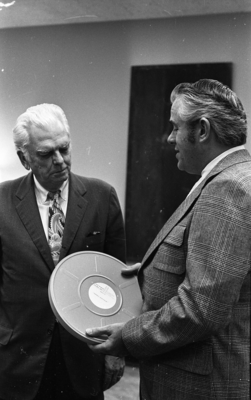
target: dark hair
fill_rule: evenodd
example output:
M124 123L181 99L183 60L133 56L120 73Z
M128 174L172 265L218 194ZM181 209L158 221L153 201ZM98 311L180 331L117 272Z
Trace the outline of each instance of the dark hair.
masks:
M247 118L242 104L240 100L234 92L230 88L215 80L209 79L202 79L194 83L181 83L174 88L171 94L171 100L172 104L176 99L181 99L181 106L179 110L179 115L182 120L188 123L188 126L192 129L197 121L203 117L208 119L219 143L229 146L234 147L245 143L247 135Z

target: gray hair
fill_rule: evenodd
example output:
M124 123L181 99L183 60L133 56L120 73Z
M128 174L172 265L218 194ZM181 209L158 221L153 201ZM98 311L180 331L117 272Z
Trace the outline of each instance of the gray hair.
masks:
M16 151L20 150L25 153L28 153L26 148L29 143L30 135L32 127L36 127L47 131L50 129L50 125L52 121L59 120L62 124L66 132L66 133L70 134L68 122L64 112L59 106L52 104L48 104L44 103L44 104L37 105L29 108L22 114L18 118L15 126L13 130L13 135Z
M182 83L176 86L173 90L170 97L172 103L177 99L181 99L181 108L179 111L179 117L188 124L192 131L198 120L204 117L208 119L219 143L233 147L246 143L247 131L247 118L242 104L240 100L234 92L230 88L215 80L209 79L202 79L194 83Z

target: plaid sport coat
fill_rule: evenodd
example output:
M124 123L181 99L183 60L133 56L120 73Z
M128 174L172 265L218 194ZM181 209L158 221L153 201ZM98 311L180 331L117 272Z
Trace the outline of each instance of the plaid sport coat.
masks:
M140 361L141 399L147 400L249 399L249 350L250 286L251 239L251 158L247 150L239 150L229 155L219 162L205 179L185 200L167 222L157 236L144 257L138 276L143 298L142 315L126 323L123 331L123 340L130 353Z

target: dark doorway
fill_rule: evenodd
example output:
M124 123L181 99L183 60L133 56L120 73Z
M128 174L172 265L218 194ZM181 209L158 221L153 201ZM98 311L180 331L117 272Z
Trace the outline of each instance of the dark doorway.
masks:
M126 207L126 214L125 218L127 242L127 262L134 262L141 261L147 249L166 221L186 196L199 177L179 171L177 167L177 161L174 150L167 143L170 109L170 93L177 84L183 82L194 82L202 78L216 79L231 87L232 81L232 63L211 63L205 64L171 65L165 66L132 66L131 77L129 134L127 170Z

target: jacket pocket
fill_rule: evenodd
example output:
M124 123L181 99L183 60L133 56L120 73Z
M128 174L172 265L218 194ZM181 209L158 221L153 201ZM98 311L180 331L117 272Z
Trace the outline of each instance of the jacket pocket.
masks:
M13 331L12 329L7 328L0 325L0 345L7 345L12 335Z
M83 250L88 251L96 250L97 251L101 251L103 250L104 242L103 235L99 234L95 234L97 235L90 235L86 237L85 237L84 241Z
M186 259L184 241L185 234L186 230L186 226L176 225L173 229L164 240L160 246L158 250L154 259L154 265L153 263L154 268L164 271L180 275L185 273L185 267Z
M180 246L183 244L185 232L186 230L186 226L176 225L164 240L164 243L179 247Z

